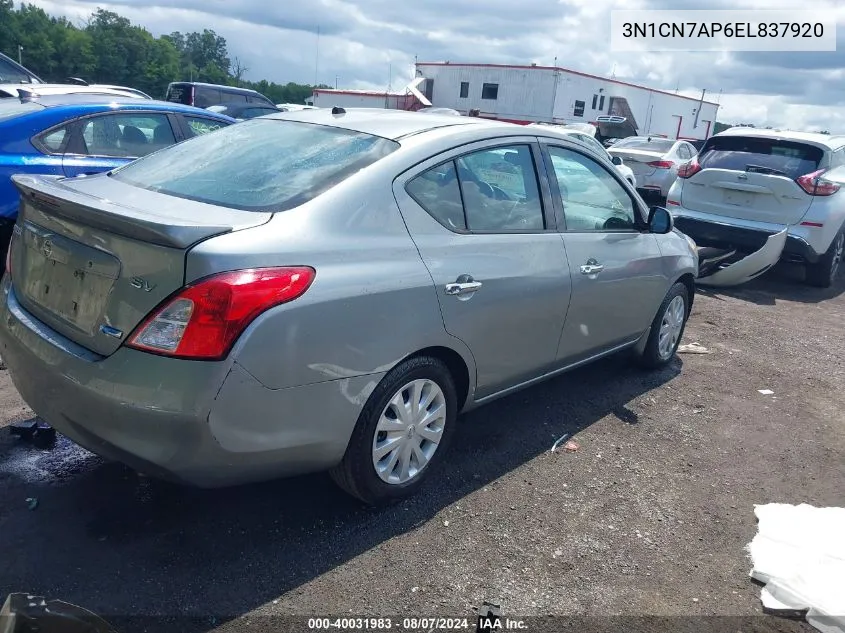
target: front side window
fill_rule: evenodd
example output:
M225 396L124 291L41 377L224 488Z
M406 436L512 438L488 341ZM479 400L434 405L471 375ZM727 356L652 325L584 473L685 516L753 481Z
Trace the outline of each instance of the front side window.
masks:
M608 231L631 230L636 229L634 202L619 182L601 165L592 159L580 153L559 147L550 147L549 152L555 177L560 191L567 231Z
M270 119L253 119L181 142L164 151L134 162L112 172L112 177L137 187L178 197L235 209L266 212L284 211L307 202L396 150L400 146L395 141L342 128Z
M143 114L110 114L93 117L83 123L82 132L85 155L117 157L141 157L168 146L176 142L168 117L164 114L145 113Z

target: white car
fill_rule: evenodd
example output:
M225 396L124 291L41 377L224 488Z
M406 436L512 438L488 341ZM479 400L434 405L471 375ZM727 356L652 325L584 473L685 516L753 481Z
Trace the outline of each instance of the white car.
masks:
M739 127L729 129L708 139L698 156L682 168L668 194L667 206L674 216L677 228L692 237L698 245L733 249L744 258L732 264L725 264L711 276L699 280L710 285L734 285L758 277L782 259L805 264L807 283L820 287L830 287L841 269L845 237L845 136Z
M600 155L606 156L615 166L617 170L633 187L637 188L637 182L635 174L629 166L625 165L623 159L611 155L608 151L599 141L595 139L595 127L589 124L573 124L565 125L542 123L533 123L532 125L538 125L549 126L583 143L594 150Z
M654 197L665 198L677 175L679 166L691 160L697 153L694 147L687 141L670 139L654 136L634 136L620 140L607 149L610 155L622 158L636 176L640 192L645 198Z

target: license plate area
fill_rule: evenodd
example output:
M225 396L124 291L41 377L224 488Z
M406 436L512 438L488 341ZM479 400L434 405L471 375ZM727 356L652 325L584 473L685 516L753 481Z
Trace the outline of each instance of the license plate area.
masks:
M18 284L27 300L42 310L91 336L105 309L109 294L120 272L120 262L114 256L43 228L27 223L22 230L23 255L22 277Z
M735 206L748 207L752 205L754 194L746 192L726 189L723 194L723 203Z

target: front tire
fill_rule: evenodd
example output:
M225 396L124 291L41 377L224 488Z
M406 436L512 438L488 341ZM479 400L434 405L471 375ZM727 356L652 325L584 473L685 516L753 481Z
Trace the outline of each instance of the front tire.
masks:
M370 505L381 505L397 501L414 494L445 454L454 429L457 412L457 396L453 378L443 362L433 357L422 356L406 360L390 371L373 391L359 417L342 461L330 471L333 480L345 491Z
M834 239L829 248L816 264L807 264L805 277L807 284L821 288L827 288L833 285L840 270L845 250L845 228L843 228Z
M648 339L639 360L642 365L651 369L663 367L673 359L681 340L689 314L689 290L683 283L677 282L672 286L661 304L652 323Z

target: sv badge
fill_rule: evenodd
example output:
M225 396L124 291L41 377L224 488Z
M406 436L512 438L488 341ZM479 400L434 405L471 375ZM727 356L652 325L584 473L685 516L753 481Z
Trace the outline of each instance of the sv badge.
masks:
M130 285L134 288L142 290L146 292L150 292L155 286L155 284L151 284L147 281L139 277L134 277L130 279Z

